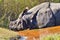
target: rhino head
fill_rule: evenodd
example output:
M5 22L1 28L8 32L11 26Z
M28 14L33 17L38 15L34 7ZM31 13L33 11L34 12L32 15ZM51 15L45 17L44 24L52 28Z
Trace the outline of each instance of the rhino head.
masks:
M10 21L9 25L9 29L12 30L18 31L23 29L23 27L20 20L16 19L18 20Z
M14 30L23 30L28 28L26 22L28 21L25 19L29 19L30 15L31 17L30 13L30 11L28 14L23 16L24 17L21 17L22 13L20 14L17 20L11 21L10 19L9 28L9 29Z

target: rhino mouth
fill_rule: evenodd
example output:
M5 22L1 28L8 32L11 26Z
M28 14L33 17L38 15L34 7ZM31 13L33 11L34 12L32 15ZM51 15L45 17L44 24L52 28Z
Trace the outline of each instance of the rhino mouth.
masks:
M10 30L15 31L21 31L25 29L20 28L9 28Z

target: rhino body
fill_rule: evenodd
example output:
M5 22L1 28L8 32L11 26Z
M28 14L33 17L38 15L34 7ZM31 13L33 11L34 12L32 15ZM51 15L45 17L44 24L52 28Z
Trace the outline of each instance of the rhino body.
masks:
M35 28L45 28L45 27L57 26L57 25L60 25L60 3L50 3L50 6L49 6L49 2L46 2L39 5L38 5L30 9L30 10L28 10L27 14L24 15L23 17L21 17L22 13L19 16L17 20L13 21L13 23L11 21L9 25L9 27L10 29L16 29L16 30L27 29L27 28L30 28L30 29L35 29ZM10 25L13 24L13 25ZM14 25L14 26L13 26Z

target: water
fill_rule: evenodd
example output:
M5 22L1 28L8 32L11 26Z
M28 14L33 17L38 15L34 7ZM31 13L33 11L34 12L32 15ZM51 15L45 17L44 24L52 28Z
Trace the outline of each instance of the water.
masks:
M23 37L23 36L18 40L26 40L27 38L28 37Z

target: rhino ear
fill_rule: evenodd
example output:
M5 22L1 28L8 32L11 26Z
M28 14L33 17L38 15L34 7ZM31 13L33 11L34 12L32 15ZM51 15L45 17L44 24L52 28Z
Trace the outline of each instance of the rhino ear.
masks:
M29 9L29 7L24 8L27 9Z

